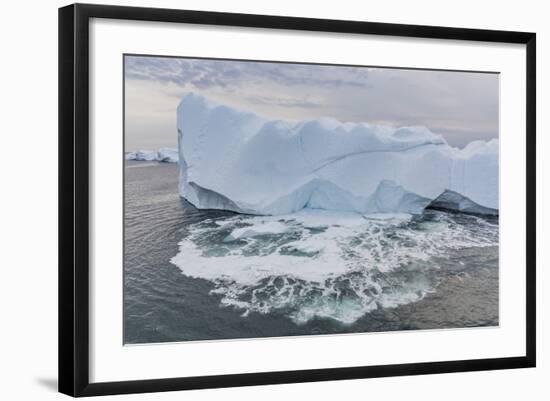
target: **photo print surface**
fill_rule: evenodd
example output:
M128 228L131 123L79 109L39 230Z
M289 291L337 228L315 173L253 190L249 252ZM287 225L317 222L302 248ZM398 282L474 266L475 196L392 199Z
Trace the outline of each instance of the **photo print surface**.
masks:
M291 336L499 326L499 73L490 72L452 71L133 55L124 55L124 245L124 342L128 344Z

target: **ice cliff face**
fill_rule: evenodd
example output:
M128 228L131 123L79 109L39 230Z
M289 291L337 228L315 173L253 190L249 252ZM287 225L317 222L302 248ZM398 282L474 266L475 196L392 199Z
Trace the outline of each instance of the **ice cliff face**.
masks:
M461 150L449 146L443 138L424 127L409 127L395 128L364 123L342 123L332 118L304 121L299 123L264 119L254 114L219 105L195 94L188 94L181 101L177 110L178 144L180 171L179 193L197 207L203 209L223 209L243 213L276 215L295 212L304 208L351 211L362 213L377 213L396 212L419 213L431 202L447 190L468 198L473 203L486 208L498 209L498 141L476 141Z

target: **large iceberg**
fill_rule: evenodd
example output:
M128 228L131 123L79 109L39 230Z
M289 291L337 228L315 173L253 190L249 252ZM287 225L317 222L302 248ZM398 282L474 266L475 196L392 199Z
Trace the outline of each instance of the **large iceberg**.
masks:
M266 119L252 113L217 104L203 97L190 93L183 97L177 110L178 143L180 172L179 189L181 195L199 209L221 209L250 214L275 215L292 213L305 208L348 211L363 213L389 213L394 212L419 213L435 199L447 191L451 191L483 208L498 209L498 140L472 142L462 150L452 147L440 136L423 127L406 127L396 128L365 123L343 123L331 117L297 122ZM446 202L451 206L458 202Z

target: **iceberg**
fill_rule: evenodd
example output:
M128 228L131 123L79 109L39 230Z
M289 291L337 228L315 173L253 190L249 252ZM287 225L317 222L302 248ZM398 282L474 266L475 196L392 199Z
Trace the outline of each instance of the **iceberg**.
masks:
M157 160L161 162L177 163L178 162L179 154L177 149L175 148L162 148L158 150Z
M179 191L181 196L200 209L220 209L249 214L264 215L283 215L306 209L334 210L361 213L421 213L424 208L446 191L452 191L485 208L498 210L498 140L474 141L461 150L450 146L444 139L427 128L418 126L397 128L366 123L344 123L332 118L323 118L298 122L266 119L253 113L218 104L197 94L189 93L182 98L177 109L178 150L179 154ZM461 209L457 203L447 202L447 206Z
M172 148L162 148L157 151L145 150L140 150L132 152L126 154L126 160L145 161L155 161L173 163L178 163L179 154L178 149Z
M145 161L153 161L157 160L158 155L156 151L144 150L137 150L139 151L131 152L126 154L126 160Z

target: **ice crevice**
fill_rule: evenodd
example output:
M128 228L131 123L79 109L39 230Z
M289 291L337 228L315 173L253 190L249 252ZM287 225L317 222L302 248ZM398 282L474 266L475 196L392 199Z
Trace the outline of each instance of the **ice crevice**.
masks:
M342 160L356 156L370 153L401 152L406 152L418 148L427 144L418 144L405 149L395 150L366 150L348 154L340 156L328 161L324 164L313 169L313 172L316 172L331 164L336 163ZM440 145L438 144L434 144L435 146Z

